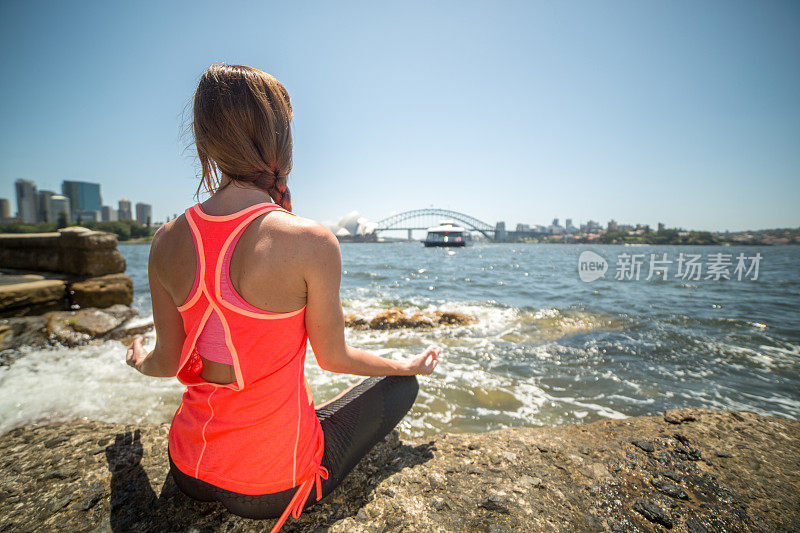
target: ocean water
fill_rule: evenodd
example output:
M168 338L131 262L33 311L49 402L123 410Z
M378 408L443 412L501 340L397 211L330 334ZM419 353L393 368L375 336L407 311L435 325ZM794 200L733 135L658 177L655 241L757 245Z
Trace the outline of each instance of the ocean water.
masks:
M345 312L369 316L393 306L409 312L447 310L475 315L477 324L428 330L346 331L348 343L389 358L403 359L434 343L443 347L438 366L432 376L419 376L420 392L416 405L399 427L402 435L424 436L442 432L478 432L509 426L572 423L659 413L668 408L705 407L750 410L759 413L800 419L800 247L719 247L546 245L477 243L463 249L426 249L419 243L342 244L343 266L342 296ZM183 387L175 380L143 377L125 365L125 347L115 341L72 349L29 350L10 366L0 368L0 431L22 423L80 419L126 422L169 422L179 403ZM146 271L148 245L120 245L135 285L134 304L143 320L152 319ZM321 371L309 346L305 372L318 404L363 378ZM594 251L609 262L605 277L586 283L578 277L578 259L584 250ZM699 280L676 277L679 254L699 254L704 269ZM626 254L641 254L645 259L639 279L615 279ZM705 279L714 254L731 254L730 279ZM650 254L670 260L668 279L646 279ZM760 253L759 270L736 280L736 257L741 253L748 259ZM146 347L154 346L154 332L146 335Z

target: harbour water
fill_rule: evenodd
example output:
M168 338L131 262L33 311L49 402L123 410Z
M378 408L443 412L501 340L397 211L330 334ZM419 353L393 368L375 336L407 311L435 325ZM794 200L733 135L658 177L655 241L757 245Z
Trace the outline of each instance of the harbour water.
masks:
M800 247L715 247L542 245L477 243L460 249L424 248L421 243L342 244L343 266L342 296L345 312L369 316L393 306L408 311L452 310L473 315L479 320L473 325L429 330L347 331L347 342L386 357L404 359L434 342L443 348L435 374L420 378L420 393L415 407L399 426L402 434L421 436L443 431L464 432L484 431L507 426L571 423L658 413L667 408L696 406L745 410L800 419ZM30 349L10 366L0 367L0 431L22 423L56 420L90 419L123 422L170 422L184 388L174 379L144 378L124 363L125 347L114 341L77 348ZM614 263L621 254L665 254L674 261L680 253L761 255L757 279L677 279L674 263L667 279L646 280L645 268L639 280L615 280ZM146 279L148 245L120 245L136 288L134 304L144 320L152 315ZM318 368L310 346L305 370L317 404L363 378L326 372ZM604 277L587 284L578 277L578 257L588 249L609 260L609 270ZM154 346L154 333L146 334L146 347Z

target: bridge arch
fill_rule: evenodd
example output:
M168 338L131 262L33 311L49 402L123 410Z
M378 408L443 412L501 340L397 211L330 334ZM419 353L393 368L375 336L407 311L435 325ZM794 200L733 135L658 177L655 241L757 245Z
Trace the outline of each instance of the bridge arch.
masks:
M495 232L494 226L464 213L447 209L427 208L406 211L392 215L376 222L375 232L390 230L423 230L438 224L440 220L444 218L454 220L462 224L469 229L478 231L490 240L494 240Z

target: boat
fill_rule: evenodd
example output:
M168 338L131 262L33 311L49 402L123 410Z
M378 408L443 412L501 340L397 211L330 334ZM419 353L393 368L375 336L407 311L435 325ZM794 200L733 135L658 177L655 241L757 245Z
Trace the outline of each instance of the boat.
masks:
M425 247L465 247L468 239L468 232L462 227L456 225L453 221L447 220L442 220L439 225L428 228L426 238L423 242Z

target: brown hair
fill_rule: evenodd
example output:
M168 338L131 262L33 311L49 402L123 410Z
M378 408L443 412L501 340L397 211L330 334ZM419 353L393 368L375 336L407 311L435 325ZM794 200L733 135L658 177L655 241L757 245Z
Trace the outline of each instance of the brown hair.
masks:
M220 188L220 171L234 182L250 183L267 192L274 202L291 212L291 201L287 181L292 165L292 140L290 123L293 115L288 93L282 84L270 74L251 67L216 63L208 68L201 78L194 97L192 128L196 147L202 170L202 177L196 193L198 196L203 185L210 195Z

